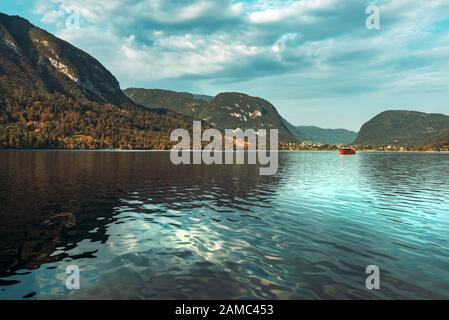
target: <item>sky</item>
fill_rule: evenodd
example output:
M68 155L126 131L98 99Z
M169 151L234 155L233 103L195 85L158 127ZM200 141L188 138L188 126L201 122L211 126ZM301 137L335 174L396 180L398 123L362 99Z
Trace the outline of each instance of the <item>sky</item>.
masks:
M94 56L114 74L123 88L133 87L158 88L202 94L215 95L221 92L242 92L269 100L288 121L296 125L315 125L328 128L342 128L358 130L363 123L384 110L400 109L449 114L449 0L388 0L376 1L354 0L236 0L6 0L0 0L0 11L21 16ZM380 21L377 28L367 28L367 18L370 23ZM379 12L379 20L373 20L373 12ZM371 11L373 4L378 11Z

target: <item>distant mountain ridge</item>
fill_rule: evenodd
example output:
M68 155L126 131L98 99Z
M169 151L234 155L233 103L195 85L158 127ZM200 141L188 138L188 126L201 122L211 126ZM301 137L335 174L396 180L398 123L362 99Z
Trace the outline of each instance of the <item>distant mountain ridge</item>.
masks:
M230 92L221 93L211 99L204 99L208 96L165 90L155 89L141 89L131 88L123 91L127 96L137 103L144 105L149 108L166 108L187 115L193 116L193 118L203 120L220 129L231 129L240 128L244 130L249 128L256 129L279 129L279 141L286 143L291 142L297 142L296 136L287 128L284 120L273 105L268 101L258 97L253 97L244 93ZM195 98L202 97L202 99Z
M165 108L206 121L219 128L232 128L239 127L243 129L252 128L279 128L281 141L295 143L299 141L324 144L351 144L355 139L358 133L344 129L325 129L314 126L294 126L282 117L271 103L259 97L253 97L246 94L235 92L220 93L216 97L158 89L129 88L124 90L125 94L135 102L150 108Z
M352 131L345 129L328 129L315 126L294 126L289 123L289 128L295 135L300 141L321 144L332 144L336 145L351 144L353 143L357 136L357 132Z
M367 122L362 126L354 144L365 145L408 145L413 146L438 143L438 141L444 139L444 134L449 128L449 116L441 114L430 114L416 111L398 110L391 110L382 112Z
M203 99L196 98L193 94L186 92L178 92L169 90L157 89L129 88L122 91L126 96L136 103L140 104L148 108L153 109L161 108L170 110L189 116L194 116L203 110L207 102Z

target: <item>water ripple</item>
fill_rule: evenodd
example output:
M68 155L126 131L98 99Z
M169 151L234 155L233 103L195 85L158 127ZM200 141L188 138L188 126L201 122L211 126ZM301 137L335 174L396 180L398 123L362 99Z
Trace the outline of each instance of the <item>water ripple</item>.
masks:
M172 166L166 153L7 152L0 154L0 294L0 299L83 298L116 299L174 299L187 298L210 299L359 299L448 298L449 218L449 177L441 173L449 171L449 156L442 154L391 154L361 153L353 157L341 157L333 153L281 153L278 175L261 178L255 166ZM82 273L82 290L71 292L64 287L65 267L71 264L79 266ZM381 268L381 291L368 291L365 287L365 267L373 263Z

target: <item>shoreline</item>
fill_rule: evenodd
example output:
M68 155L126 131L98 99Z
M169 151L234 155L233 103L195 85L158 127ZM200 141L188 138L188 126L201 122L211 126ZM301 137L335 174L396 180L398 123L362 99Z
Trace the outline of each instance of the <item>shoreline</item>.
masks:
M0 149L0 152L67 152L91 152L132 153L157 152L170 152L173 150L149 149L83 149ZM435 150L419 151L396 151L374 150L357 150L357 153L375 153L396 154L419 153L428 153L449 154L449 151L439 151ZM334 153L338 153L338 150L280 150L276 150L280 153ZM243 151L237 150L222 150L221 152L241 152ZM190 152L201 152L205 150L184 150ZM256 152L259 150L250 150ZM244 152L248 152L248 150L244 150ZM260 150L263 151L270 151L268 150Z

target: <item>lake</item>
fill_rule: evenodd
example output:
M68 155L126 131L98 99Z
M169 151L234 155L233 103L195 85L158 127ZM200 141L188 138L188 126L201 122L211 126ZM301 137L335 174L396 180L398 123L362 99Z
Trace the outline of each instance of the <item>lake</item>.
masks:
M172 165L167 152L1 151L0 159L0 299L341 299L449 299L449 153L359 153L354 156L340 156L335 152L283 152L279 154L279 170L275 176L260 176L257 165ZM66 266L79 266L81 289L71 291L65 287ZM380 290L368 290L365 286L367 265L377 265L380 270Z

